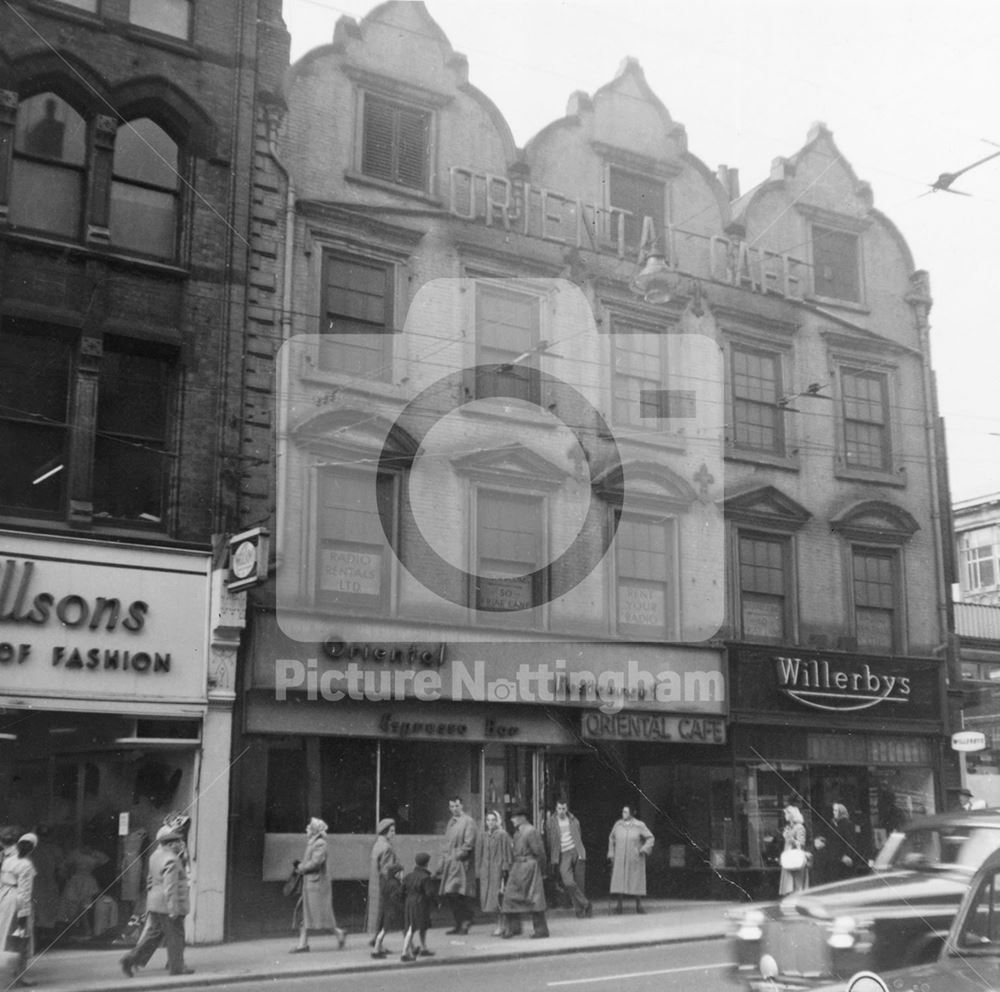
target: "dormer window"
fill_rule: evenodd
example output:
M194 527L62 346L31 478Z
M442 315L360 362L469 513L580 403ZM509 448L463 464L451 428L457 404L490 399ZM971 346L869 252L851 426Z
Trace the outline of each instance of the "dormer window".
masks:
M855 233L812 225L812 245L814 280L814 292L816 296L855 303L861 303L860 260L859 237Z
M361 159L361 172L366 176L415 190L426 191L428 187L431 112L366 92L363 101L363 125Z
M636 252L641 242L645 218L650 218L656 237L663 237L666 225L666 188L663 180L633 172L616 166L609 166L608 171L608 202L611 212L609 237L611 241L619 243L620 225L624 231L624 247L626 252ZM616 211L627 211L623 215Z

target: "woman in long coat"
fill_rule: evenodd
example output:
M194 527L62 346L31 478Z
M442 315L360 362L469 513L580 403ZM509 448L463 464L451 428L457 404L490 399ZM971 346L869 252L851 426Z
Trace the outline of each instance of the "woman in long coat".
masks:
M497 811L491 810L486 813L484 830L478 834L476 846L475 869L479 884L480 906L484 913L498 913L498 924L492 936L503 936L503 925L501 902L505 881L513 861L513 843L506 831L501 828L501 817Z
M32 903L35 868L29 856L37 844L37 835L29 833L22 836L13 847L5 846L0 871L0 950L4 950L8 938L13 932L22 931L24 935L20 943L20 958L15 978L11 987L30 984L23 976L27 966L29 957L33 952L33 920Z
M392 839L395 835L395 821L391 818L384 818L377 824L377 836L370 853L370 862L366 924L366 932L373 935L369 942L369 946L375 946L375 936L380 928L381 900L381 881L382 871L386 864L392 860L397 860L392 844Z
M633 817L630 807L624 806L622 812L622 817L614 824L609 837L608 859L612 866L610 893L617 897L616 913L623 912L623 896L631 896L635 898L636 913L646 913L640 901L646 894L646 858L653 848L655 838L643 822Z
M302 857L295 869L302 878L301 894L297 910L300 914L298 944L292 950L292 954L309 951L308 935L310 930L332 930L336 935L340 949L344 946L346 936L344 931L337 926L332 904L332 887L327 871L327 825L323 820L313 817L306 828L307 841Z
M807 839L803 816L800 810L795 805L787 805L784 810L786 825L783 830L784 846L783 852L791 850L800 850L806 853L806 845ZM806 888L809 883L809 873L808 864L804 861L802 869L792 870L782 867L779 883L779 895L783 895Z
M545 913L547 907L544 891L544 878L546 862L545 844L541 835L528 820L526 810L520 808L511 813L511 820L515 827L512 848L513 862L510 869L503 897L503 913L505 924L502 936L508 938L520 933L520 914L531 912L533 925L532 937L541 938L549 936Z
M403 867L396 854L392 842L396 833L394 821L388 818L380 823L380 827L389 822L380 832L375 847L380 848L377 857L373 851L373 867L378 873L378 914L375 924L376 930L371 944L374 948L371 955L374 958L384 958L388 953L382 945L387 932L403 929L403 903L402 880Z

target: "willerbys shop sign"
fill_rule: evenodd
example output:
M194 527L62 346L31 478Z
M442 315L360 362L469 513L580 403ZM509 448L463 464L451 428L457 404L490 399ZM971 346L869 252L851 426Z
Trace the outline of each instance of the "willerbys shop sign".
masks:
M940 720L943 664L935 659L904 659L839 652L804 651L793 647L764 648L740 646L730 649L731 675L734 682L733 707L742 711L796 713L813 720L822 713L847 715L862 721L883 721Z
M204 695L208 557L194 553L102 546L97 544L0 535L0 695L65 695L198 697Z

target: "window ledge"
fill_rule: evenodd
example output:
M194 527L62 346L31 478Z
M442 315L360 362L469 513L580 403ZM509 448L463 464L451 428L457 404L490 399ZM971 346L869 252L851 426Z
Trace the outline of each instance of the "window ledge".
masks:
M365 175L352 170L346 170L344 179L349 183L366 186L382 190L398 196L418 201L441 210L444 209L443 202L426 191L404 186L388 181Z
M125 29L125 35L135 41L170 51L191 58L202 58L202 52L200 48L188 40L129 23Z
M674 433L658 432L633 425L618 424L614 425L610 433L604 436L615 441L619 445L626 445L681 452L685 451L687 447L687 439L682 433Z
M181 541L171 537L166 529L145 528L138 525L131 527L120 522L113 524L98 523L88 529L72 526L61 517L57 519L29 515L19 516L5 513L0 515L0 529L7 532L32 533L56 535L71 535L76 538L132 544L151 544L195 550L204 550L209 546L208 542Z
M321 387L336 387L336 391L406 403L411 397L403 388L387 380L366 380L336 372L320 369L310 363L304 363L299 375L300 380Z
M480 420L514 422L546 430L555 430L564 424L554 413L548 415L529 401L524 401L513 398L493 397L485 397L481 399L473 399L457 409L461 415Z
M844 300L836 298L827 297L815 294L807 294L804 298L806 302L820 306L833 307L852 311L853 312L867 315L871 313L870 307L861 302Z
M93 27L99 28L103 26L105 20L96 12L86 11L55 0L29 0L30 7L42 13L58 17L62 19Z
M43 234L15 231L7 227L0 226L0 239L19 242L36 246L57 249L61 252L114 262L123 263L157 273L175 276L179 278L187 278L189 274L188 270L174 262L159 261L143 256L130 255L115 250L82 243L74 240L63 240Z
M799 472L801 467L798 457L738 448L727 444L724 457L728 461L767 466L793 472Z
M854 481L871 483L899 488L905 488L907 484L906 471L904 465L890 471L848 467L838 463L833 471L836 478Z

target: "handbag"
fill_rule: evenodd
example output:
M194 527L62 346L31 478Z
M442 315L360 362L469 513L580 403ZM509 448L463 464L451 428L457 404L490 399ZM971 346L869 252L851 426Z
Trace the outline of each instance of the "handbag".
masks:
M779 861L781 868L788 871L798 871L804 869L807 863L807 854L803 849L797 848L789 848L782 851Z
M302 875L293 867L291 874L284 884L282 892L284 897L297 897L301 894L302 882Z

